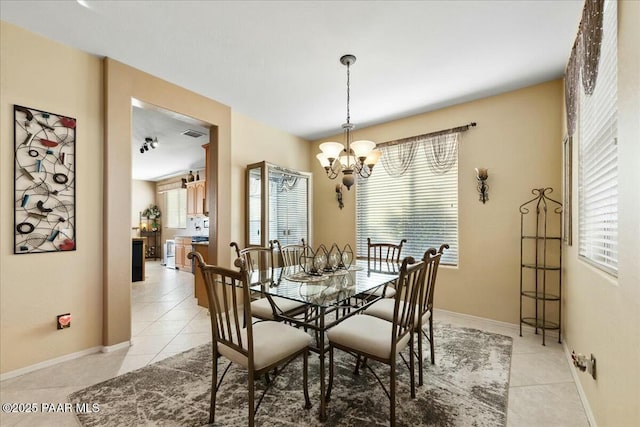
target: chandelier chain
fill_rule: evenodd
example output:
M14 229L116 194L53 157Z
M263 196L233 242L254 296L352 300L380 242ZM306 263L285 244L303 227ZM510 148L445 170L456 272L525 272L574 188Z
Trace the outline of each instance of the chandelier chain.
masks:
M351 123L350 122L350 65L351 64L347 63L347 124Z

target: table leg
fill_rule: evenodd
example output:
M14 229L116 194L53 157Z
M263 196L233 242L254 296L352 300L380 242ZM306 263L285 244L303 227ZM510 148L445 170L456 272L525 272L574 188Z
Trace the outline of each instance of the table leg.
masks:
M325 368L325 307L320 307L319 309L320 313L319 342L317 343L319 352L320 376L320 421L326 421L327 417L326 412L326 399Z

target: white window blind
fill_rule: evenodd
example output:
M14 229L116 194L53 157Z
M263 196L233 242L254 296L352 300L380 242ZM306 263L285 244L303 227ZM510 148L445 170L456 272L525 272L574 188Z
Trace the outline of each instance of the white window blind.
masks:
M295 244L300 244L303 237L308 243L308 179L301 176L294 176L274 171L269 174L269 195L270 199L269 226L269 240L278 239L282 245Z
M356 188L356 224L357 254L361 257L367 257L367 237L371 238L373 242L399 243L402 238L407 239L407 243L403 246L401 257L410 256L420 259L429 247L439 248L442 243L450 244L450 249L444 252L442 263L453 265L458 264L458 171L457 158L451 170L443 174L434 174L427 165L424 150L418 149L412 164L404 175L397 177L390 177L383 167L377 167L369 178L358 180Z
M618 229L617 198L618 194L617 151L617 6L615 1L607 1L604 8L602 42L596 87L592 95L588 96L581 91L578 117L579 125L579 178L578 182L579 202L579 254L583 259L612 274L617 275L618 249Z
M179 188L167 191L165 194L166 200L166 221L165 226L169 228L186 228L186 209L187 205L186 196L186 189Z

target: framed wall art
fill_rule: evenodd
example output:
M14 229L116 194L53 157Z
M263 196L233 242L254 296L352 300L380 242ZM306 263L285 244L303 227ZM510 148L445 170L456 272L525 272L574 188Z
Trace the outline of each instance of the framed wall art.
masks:
M15 199L14 214L14 254L20 254L67 251L76 250L75 217L75 153L76 119L17 105L14 105L14 137L15 151L14 174L15 179L14 188Z

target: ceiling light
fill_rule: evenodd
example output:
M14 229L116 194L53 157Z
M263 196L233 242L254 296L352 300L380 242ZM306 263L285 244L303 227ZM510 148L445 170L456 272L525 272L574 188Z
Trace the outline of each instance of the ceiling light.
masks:
M157 138L146 137L144 142L140 148L140 153L145 153L143 152L149 151L149 146L153 149L157 148L159 144Z
M373 141L363 140L351 142L354 126L350 121L350 66L356 62L356 56L348 54L341 57L340 62L347 67L347 116L346 123L342 124L345 144L337 142L326 142L319 145L321 152L316 156L329 178L334 180L341 171L343 176L342 181L349 191L355 180L354 172L363 178L367 178L371 175L373 168L381 156L381 151L374 149L376 145Z

